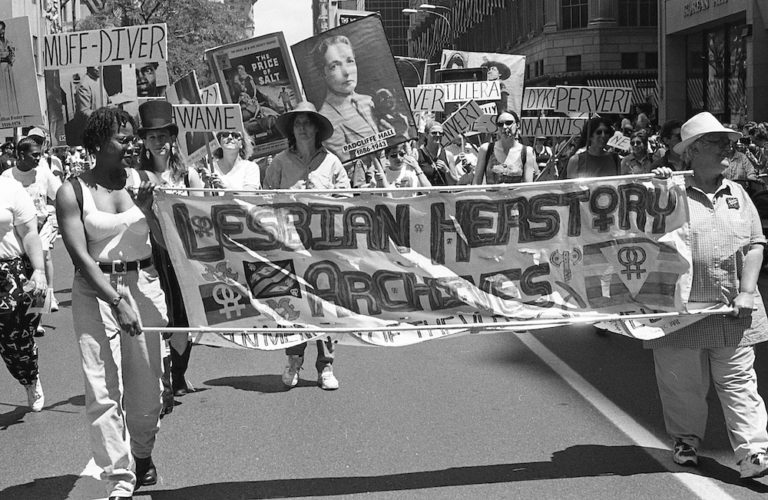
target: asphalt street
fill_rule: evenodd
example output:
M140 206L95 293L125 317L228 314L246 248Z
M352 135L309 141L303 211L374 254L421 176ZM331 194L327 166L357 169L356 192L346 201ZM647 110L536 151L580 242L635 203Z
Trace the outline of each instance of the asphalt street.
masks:
M134 498L159 500L198 499L343 498L495 499L762 498L768 491L768 480L740 482L716 397L710 393L711 412L700 468L682 468L672 463L656 388L651 354L636 341L615 335L599 337L590 326L582 326L519 334L476 335L429 341L405 348L339 347L335 370L342 387L333 393L317 388L313 346L309 347L300 385L286 392L279 378L286 358L282 352L249 351L195 346L187 376L198 391L178 399L174 412L163 419L153 457L161 477L157 485L138 490ZM70 302L72 265L59 240L55 254L55 287L61 310L44 318L46 335L39 339L41 376L47 403L42 413L28 412L24 389L3 370L0 380L0 499L93 499L107 496L103 486L94 476L86 432L82 375L73 332ZM768 347L758 347L758 374L763 387L768 387Z

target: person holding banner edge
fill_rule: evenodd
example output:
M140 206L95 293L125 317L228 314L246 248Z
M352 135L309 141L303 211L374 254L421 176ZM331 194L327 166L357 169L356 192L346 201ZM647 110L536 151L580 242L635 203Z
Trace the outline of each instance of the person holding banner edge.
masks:
M171 103L161 100L144 102L138 107L141 125L136 134L144 141L139 157L139 169L151 173L152 180L156 185L171 188L179 188L178 193L186 195L203 196L202 192L186 191L186 188L201 188L205 186L197 171L184 165L176 151L178 128L173 121L173 112ZM163 415L172 413L175 398L195 391L185 378L192 346L187 333L174 333L167 341L167 354L163 358ZM167 250L154 241L152 247L152 255L165 296L170 327L184 327L189 325L184 303L178 291L179 285Z
M135 121L125 111L114 108L100 108L89 117L83 134L84 144L95 157L94 167L66 183L58 190L56 205L63 240L76 269L72 289L73 324L79 347L85 385L86 416L88 421L91 447L95 464L104 470L100 478L106 481L110 498L130 497L137 487L157 483L157 471L151 457L159 425L161 406L161 347L159 335L142 335L142 325L164 327L167 323L165 299L151 258L150 229L156 222L151 214L152 186L149 182L135 183L139 187L131 192L126 188L128 176L125 151L134 140Z
M250 137L241 131L229 130L216 132L216 137L222 147L213 152L214 159L211 171L203 174L203 181L215 189L246 190L257 190L261 188L261 178L259 165L247 159L252 155L253 148Z
M698 466L698 449L704 437L708 411L707 396L711 378L723 410L729 439L743 479L761 477L768 474L768 430L768 414L757 387L754 345L768 340L768 319L757 284L766 239L763 234L758 214L745 189L722 177L731 143L741 137L740 133L724 127L709 112L701 112L689 120L681 127L681 141L673 149L681 156L684 169L692 168L694 175L686 178L686 191L689 205L691 249L693 260L693 277L689 302L726 303L733 308L731 315L708 315L691 325L657 339L645 341L643 347L653 349L656 376L667 432L674 440L673 461L685 466ZM665 178L673 173L671 168L663 167L653 171Z
M288 139L289 148L276 155L267 170L264 181L265 189L350 189L350 183L346 172L338 158L322 146L322 142L333 135L333 126L327 118L316 111L314 105L308 102L300 102L294 110L285 113L278 118L277 127L281 134ZM318 375L318 386L325 390L337 390L339 383L333 372L333 363L335 356L333 340L327 338L316 341L318 353L316 364ZM288 363L281 377L284 385L289 388L297 386L299 379L299 373L304 361L306 342L286 349Z

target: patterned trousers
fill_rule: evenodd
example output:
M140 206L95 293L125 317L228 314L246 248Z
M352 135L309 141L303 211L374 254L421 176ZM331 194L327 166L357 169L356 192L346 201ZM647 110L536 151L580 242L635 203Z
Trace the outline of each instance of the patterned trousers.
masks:
M38 376L38 353L36 344L34 340L34 334L41 319L41 314L26 315L29 303L21 291L23 284L31 273L31 267L26 260L16 259L9 261L0 261L0 355L5 363L11 375L24 385L31 385Z

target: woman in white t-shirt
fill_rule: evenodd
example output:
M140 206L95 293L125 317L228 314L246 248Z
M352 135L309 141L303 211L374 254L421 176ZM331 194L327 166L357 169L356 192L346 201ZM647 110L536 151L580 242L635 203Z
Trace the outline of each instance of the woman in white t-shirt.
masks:
M261 178L259 165L247 159L252 152L252 145L249 137L238 131L220 131L216 135L221 147L214 154L213 168L206 180L214 188L228 190L256 190L261 189Z
M387 183L379 187L405 188L418 187L426 187L431 186L431 184L415 159L407 153L407 146L404 142L397 145L386 148L385 153L386 162L384 171ZM406 193L391 193L395 197L403 197L414 196L418 193L415 191L410 191Z

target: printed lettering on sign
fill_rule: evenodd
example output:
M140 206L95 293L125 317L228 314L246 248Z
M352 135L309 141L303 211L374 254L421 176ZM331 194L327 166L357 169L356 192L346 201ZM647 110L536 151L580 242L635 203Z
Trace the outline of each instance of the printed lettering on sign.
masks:
M45 35L43 49L43 69L55 69L73 66L91 66L116 65L167 60L167 31L165 23L76 32L70 32Z
M219 105L210 105L200 104L198 105L173 105L174 119L181 132L196 132L230 130L244 130L240 105L235 104Z
M632 88L596 87L566 86L557 86L555 93L555 110L564 113L587 113L610 114L626 114L631 112Z

